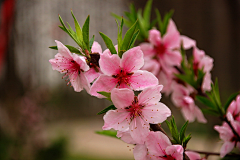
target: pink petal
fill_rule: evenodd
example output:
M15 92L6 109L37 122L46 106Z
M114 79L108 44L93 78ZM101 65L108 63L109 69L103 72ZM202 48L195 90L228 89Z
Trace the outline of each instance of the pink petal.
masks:
M175 24L172 19L171 21L170 19L168 26L166 34L164 35L163 40L164 46L165 44L167 48L173 49L180 48L180 34L177 29Z
M189 120L187 121L192 122L195 120L194 108L194 104L190 104L192 105L186 106L181 107L181 111L185 120Z
M195 108L195 112L194 110L197 120L199 121L197 122L203 123L207 123L207 121L202 112L196 105Z
M142 120L142 118L138 116L136 117L132 120L132 121L130 125L130 134L135 142L138 144L142 144L145 142L146 136L147 138L149 131L150 133L149 127L149 123L145 122L147 121Z
M139 47L135 47L125 52L122 57L120 64L121 68L122 68L126 71L130 73L140 69L144 64L143 53L140 47L138 46Z
M182 146L180 145L170 145L172 146L168 146L166 149L166 153L167 155L171 155L175 160L183 160L183 152L184 150Z
M184 49L189 49L196 46L196 41L186 36L182 35L180 36L181 40L181 41L183 44Z
M153 29L149 31L149 39L148 37L150 44L151 42L154 46L158 46L161 42L161 36L159 31L155 29Z
M147 55L147 57L151 57L151 58L156 54L154 48L153 44L145 42L143 43L141 43L140 46L142 51L144 55L144 59Z
M147 149L145 145L143 144L137 144L134 148L133 152L134 156L134 159L137 160L147 160L147 156L146 158L147 154Z
M75 73L69 76L69 77L72 87L73 85L74 91L79 92L83 90L83 84L81 84L81 82L82 78L81 80L82 72L81 74Z
M185 153L189 158L191 160L200 160L201 158L200 154L192 151L185 151Z
M233 150L234 146L234 142L230 142L228 141L226 142L225 142L221 148L220 153L220 157L222 158L227 154Z
M111 90L115 87L117 83L116 83L114 78L106 75L100 75L98 79L95 81L91 87L90 92L90 94L99 98L103 98L105 97L97 93L98 92L103 91L107 92L111 92Z
M136 144L136 143L133 139L130 134L130 131L128 130L124 132L122 131L118 131L116 136L119 138L121 138L121 140L129 144Z
M115 107L119 109L121 108L124 109L126 107L131 106L131 105L134 100L134 92L131 90L126 88L120 89L114 88L111 92L111 99Z
M161 132L160 131L154 132L151 131L148 136L145 143L148 149L149 154L157 156L164 156L166 155L165 150L167 147L171 145L171 143L168 137Z
M164 104L160 102L157 103L153 105L145 106L144 107L142 110L142 114L144 119L149 123L156 124L161 123L167 119L171 114L171 110Z
M89 70L89 67L86 62L84 58L85 58L85 57L77 55L78 54L73 53L72 56L73 60L78 64L79 64L81 70L85 71Z
M172 80L173 82L171 75L169 75L162 71L161 70L158 76L159 82L159 83L163 85L164 86L162 92L166 94L168 96L172 91L172 86L171 88L172 84Z
M126 110L119 109L115 109L117 110L111 110L106 113L103 118L104 120L104 126L101 128L104 130L108 130L112 128L119 131L127 131L129 128L130 117L130 113L125 111Z
M62 61L63 57L60 53L58 53L56 54L54 59L50 59L49 62L51 63L53 71L54 70L56 70L62 73L64 73L68 71L66 70L62 70L65 69L60 66L62 65L59 65L59 61Z
M57 42L58 51L61 55L67 58L71 59L72 57L72 55L68 48L59 41L55 40L56 44Z
M207 72L204 77L202 84L202 90L205 91L211 91L211 85L212 81L211 78L211 74L208 72Z
M92 53L102 53L102 49L100 44L98 42L94 41L91 49Z
M154 104L159 102L161 98L161 94L160 91L162 90L163 86L161 85L157 85L155 86L149 87L144 89L138 96L138 103L142 105L147 105Z
M115 55L102 54L100 57L99 64L102 72L105 74L109 76L116 75L121 68L120 67L120 59L118 55L114 54Z
M88 93L90 93L90 83L85 75L85 73L81 72L80 75L80 83L82 86L87 92Z
M148 58L144 58L144 64L142 68L141 69L141 70L145 70L152 73L156 76L158 75L160 68L160 64L157 60L150 58L146 59Z
M151 73L147 71L143 71L139 70L137 71L132 75L130 80L130 84L134 91L135 90L141 90L147 87L158 85L158 79Z
M90 83L91 82L92 82L102 74L100 72L96 72L94 68L90 68L86 73L85 71L85 75Z
M219 132L220 138L221 139L225 141L230 141L231 139L234 135L231 130L232 129L228 126L229 125L225 123L225 126L223 123L223 126L220 126L216 125L215 124L214 129Z
M202 50L200 50L196 47L193 48L193 53L194 61L195 63L199 63L201 59L205 56L205 52Z
M166 52L163 56L163 58L162 62L164 60L165 62L163 63L167 63L165 64L169 66L167 67L172 66L179 66L181 64L182 58L182 57L179 51L176 51L168 50L167 53Z

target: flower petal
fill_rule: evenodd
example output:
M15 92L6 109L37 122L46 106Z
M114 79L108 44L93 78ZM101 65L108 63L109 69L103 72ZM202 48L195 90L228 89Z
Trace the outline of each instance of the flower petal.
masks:
M166 155L165 150L167 147L171 145L171 143L169 139L166 135L159 131L155 132L153 132L151 131L148 136L145 143L148 149L149 154L157 156L164 156Z
M130 124L130 134L135 142L138 144L144 144L145 140L148 135L149 131L149 123L148 123L141 118L141 117L138 116L134 118Z
M116 75L121 68L120 67L120 60L119 56L115 54L113 55L106 54L102 54L101 56L100 54L99 66L100 64L101 71L105 74L109 76Z
M170 145L172 146L168 146L166 149L166 153L167 155L171 155L175 160L183 160L183 152L184 150L182 146L180 145Z
M134 100L134 92L131 90L126 88L120 89L114 88L111 92L111 99L113 103L116 108L121 109L121 108L124 109L126 107L130 106Z
M137 71L131 76L130 80L130 84L134 91L135 90L141 90L147 87L158 85L158 79L151 73L147 71L143 71L139 70Z
M147 156L146 158L147 154L147 149L145 145L143 144L137 144L134 148L133 152L134 156L134 159L137 160L147 160Z
M222 146L220 152L220 157L222 158L227 154L233 150L234 146L234 142L232 142L226 141Z
M143 43L141 43L140 46L142 51L144 55L144 59L147 55L147 57L151 57L152 58L155 54L155 52L153 44L145 42Z
M158 30L154 29L153 29L149 31L149 39L148 37L149 42L153 44L155 46L159 46L157 45L161 44L161 34Z
M200 154L192 151L185 151L185 153L189 158L191 160L200 160L201 158Z
M185 49L189 49L196 46L196 41L186 36L182 35L180 37L183 44L183 48Z
M90 68L86 73L85 71L85 75L90 83L91 82L92 82L102 74L100 72L96 72L94 68Z
M55 40L56 44L57 42L58 51L61 55L67 58L71 59L72 57L72 55L68 48L59 41Z
M121 140L129 144L136 144L136 143L133 139L130 134L130 131L128 130L124 132L122 131L118 131L116 136L119 138L121 138Z
M125 111L126 110L121 109L117 109L115 110L111 110L106 113L103 118L104 120L104 126L101 128L104 130L108 130L112 128L119 131L127 131L129 128L130 117L130 113Z
M138 103L142 105L147 105L154 104L159 102L161 98L161 94L160 91L162 90L163 86L161 85L155 85L157 86L153 86L145 88L138 96Z
M168 26L167 31L163 38L163 42L166 47L170 49L173 49L180 48L180 33L179 33L175 24L172 19L168 21L170 22L169 23Z
M103 98L105 97L97 93L98 92L103 91L107 92L111 92L111 90L115 87L117 83L116 83L114 78L106 75L100 75L98 79L95 81L91 87L90 92L90 94L99 98Z
M135 47L125 52L122 57L120 64L121 68L123 68L125 71L130 73L140 69L144 64L143 53L140 47L138 46L139 47Z
M102 49L100 44L98 42L94 41L91 49L92 53L102 53Z
M164 104L160 102L155 103L157 104L146 106L144 106L142 110L142 114L144 119L149 123L156 124L161 123L167 119L171 114L171 110Z

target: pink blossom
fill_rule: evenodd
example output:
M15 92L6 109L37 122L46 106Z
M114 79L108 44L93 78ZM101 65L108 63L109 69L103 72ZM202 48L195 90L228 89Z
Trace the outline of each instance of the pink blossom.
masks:
M181 48L180 47L181 41L180 35L174 23L171 19L168 26L167 31L163 37L161 37L161 33L157 30L153 29L149 31L149 39L148 39L150 43L144 43L140 44L142 51L143 49L144 56L149 57L152 59L157 59L160 65L165 71L169 72L169 67L176 66L180 66L181 61L182 57L180 53L177 49Z
M150 132L147 138L145 143L147 150L148 151L147 156L149 160L183 160L183 152L184 150L182 146L180 145L172 145L169 139L166 135L161 132L157 131L158 132Z
M210 71L212 70L213 66L213 59L207 55L204 54L206 53L202 50L200 50L196 47L194 47L193 52L194 62L193 66L194 64L194 70L196 74L198 69L203 69L203 70L205 74L202 85L202 90L205 91L210 91L211 89L211 83L212 83Z
M227 110L228 111L226 112L231 114L233 119L239 122L240 122L240 96L239 94L236 98L236 100L233 100L229 106Z
M76 92L80 92L84 87L88 93L90 89L90 85L85 75L85 71L89 71L89 67L86 62L83 56L78 56L78 55L69 51L69 49L60 42L56 40L55 42L57 43L58 51L59 53L56 54L54 59L50 59L49 61L51 64L53 69L65 74L63 77L64 78L68 76L69 82L67 83L68 85L71 81L71 84Z
M140 48L141 47L134 47L124 53L121 59L118 55L102 54L100 58L99 63L101 69L103 73L92 85L90 93L95 96L96 96L100 98L104 97L96 92L102 91L109 92L114 88L129 88L135 90L141 90L145 88L150 86L154 86L158 84L158 79L151 73L147 71L143 71L139 70L143 65L144 61L143 56L143 54Z
M221 148L220 153L220 157L222 157L222 158L227 154L233 150L234 146L237 146L239 150L240 148L240 142L236 140L238 139L237 138L232 131L232 130L229 125L225 122L224 122L222 126L217 126L219 125L214 126L214 129L218 131L220 135L220 140L221 138L224 142L224 143ZM240 123L236 121L234 121L231 123L233 127L237 133L240 133Z
M161 123L167 119L171 114L170 109L165 105L158 101L161 99L161 95L160 91L162 90L163 85L156 85L158 86L149 87L143 90L138 96L134 96L134 92L131 90L126 88L120 89L114 88L111 93L111 99L113 103L117 109L108 111L104 116L104 124L103 129L108 130L112 128L116 130L125 132L129 130L132 138L135 142L139 144L143 144L146 137L147 137L149 130L149 123L156 124Z
M187 155L190 160L206 160L206 158L201 158L200 154L196 152L190 151L185 151L186 156Z
M193 90L190 86L187 88L182 85L175 83L174 83L173 87L174 89L171 97L173 102L175 106L180 107L183 115L186 120L189 120L189 122L193 122L195 119L196 118L199 122L204 123L206 123L206 120L203 114L200 109L196 106L194 101L190 94L191 94L191 90Z

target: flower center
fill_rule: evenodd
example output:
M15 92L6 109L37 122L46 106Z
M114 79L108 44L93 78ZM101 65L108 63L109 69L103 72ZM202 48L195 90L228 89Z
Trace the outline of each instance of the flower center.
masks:
M166 48L164 44L163 43L159 44L161 45L155 46L156 53L161 56L166 52Z
M133 73L129 73L121 69L117 75L113 75L112 78L113 76L116 80L117 82L117 86L118 88L121 84L125 84L129 86L130 86L130 85L129 81L131 76L132 76Z
M174 158L170 155L166 155L162 157L160 157L166 160L175 160L175 158Z
M134 101L133 101L131 106L125 108L127 111L131 113L130 117L133 119L137 117L142 115L142 112L143 106L139 105L138 102L137 96L135 96L134 99Z
M77 74L80 74L81 72L82 71L83 73L83 70L80 69L80 65L73 60L67 60L69 61L65 63L66 67L65 71L66 70L67 71L63 77L61 78L64 78L68 76L68 79L65 80L68 81L67 84L68 85L70 84L70 76L72 76L73 80L76 78ZM75 75L73 76L71 75Z

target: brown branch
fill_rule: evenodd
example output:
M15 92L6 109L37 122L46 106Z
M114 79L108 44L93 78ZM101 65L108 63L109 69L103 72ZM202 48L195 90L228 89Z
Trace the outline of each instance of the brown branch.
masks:
M211 155L214 156L220 156L220 153L214 152L201 151L191 150L188 149L184 151L189 151L196 152L200 154L205 154L206 156L207 157ZM229 157L233 157L240 156L240 154L232 154L234 153L225 155L225 157L228 156Z

